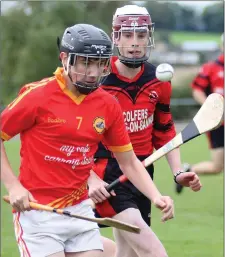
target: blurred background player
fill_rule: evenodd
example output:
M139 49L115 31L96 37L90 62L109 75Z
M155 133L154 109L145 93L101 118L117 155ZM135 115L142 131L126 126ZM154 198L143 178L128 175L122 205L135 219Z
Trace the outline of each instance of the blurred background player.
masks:
M217 58L217 59L204 64L197 75L194 79L192 83L193 98L201 105L203 104L209 94L214 93L218 93L224 96L224 42L224 33L221 36L221 54ZM211 156L211 160L202 162L195 164L191 165L187 164L185 166L186 171L192 171L198 174L217 174L224 170L224 122L222 122L221 126L207 134ZM177 193L181 193L183 186L176 183L176 189Z
M149 14L146 8L133 5L127 5L117 9L113 19L113 39L114 47L117 56L112 57L111 62L112 69L111 74L102 80L102 87L116 98L120 104L122 109L127 130L136 154L141 161L153 153L154 148L158 149L174 137L176 133L170 110L171 85L170 82L160 82L155 76L155 72L156 68L151 64L147 62L149 58L151 49L154 47L154 39L153 34L154 28ZM115 189L116 196L96 206L98 216L112 216L117 219L135 224L143 228L141 234L137 236L126 233L118 230L114 230L115 239L117 247L117 252L116 256L142 257L153 256L162 257L167 255L166 251L161 243L150 227L151 204L149 200L137 189L129 181ZM121 169L112 153L103 146L104 142L99 147L98 151L95 156L96 160L94 170L98 176L108 183L110 183L119 177L122 173ZM199 191L201 186L198 176L194 173L182 173L176 177L177 172L182 171L179 148L167 154L167 159L173 174L176 178L177 182L185 186L190 187L195 191ZM89 195L96 203L106 199L102 193L102 189L92 185L89 191ZM153 179L153 164L147 168L149 174ZM103 239L105 245L108 243L107 239ZM104 256L111 256L106 251ZM96 176L92 172L91 176ZM111 244L111 248L116 247ZM136 179L139 180L138 174Z
M163 213L162 221L173 218L173 203L170 197L162 196L153 183L144 167L134 154L127 131L126 131L120 106L115 99L99 87L99 79L109 73L109 62L112 52L112 42L104 31L88 24L78 24L66 29L59 45L60 51L60 57L63 67L57 69L54 76L37 82L28 84L23 87L17 99L7 106L1 116L1 137L3 141L8 140L19 133L21 137L21 162L19 180L14 174L8 160L3 142L1 146L1 179L9 193L10 201L15 211L14 218L15 232L21 255L36 257L44 256L59 257L99 257L103 248L97 224L43 211L44 212L33 210L29 212L29 201L36 201L56 208L60 208L94 218L94 214L88 203L87 181L89 177L95 153L101 139L114 154L125 174ZM135 180L138 173L139 180Z

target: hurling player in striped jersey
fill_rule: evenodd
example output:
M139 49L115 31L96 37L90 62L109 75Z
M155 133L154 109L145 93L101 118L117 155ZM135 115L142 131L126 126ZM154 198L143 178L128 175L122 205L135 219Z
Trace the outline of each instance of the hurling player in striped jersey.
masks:
M117 54L111 58L111 74L101 81L103 89L114 96L120 104L122 109L126 128L129 134L135 153L141 161L153 153L154 149L158 149L172 139L176 134L170 108L171 86L171 82L162 82L157 79L155 75L156 67L147 62L154 44L153 32L154 28L151 18L146 8L135 5L127 5L116 10L112 24L113 30L112 35L113 37L114 49ZM123 221L128 221L143 228L141 235L132 235L122 231L115 229L114 232L117 249L116 256L143 257L151 256L162 257L167 256L166 251L162 244L149 226L151 218L151 202L129 181L115 189L116 196L112 197L100 204L96 204L96 215L101 217L110 216ZM110 183L119 177L122 173L120 166L111 151L105 147L103 141L95 155L96 160L94 170L101 179L108 183ZM175 149L166 156L172 172L171 183L173 176L177 183L190 188L194 191L200 191L201 185L198 176L193 172L185 173L182 168L179 149ZM97 202L105 199L103 195L100 200L101 189L96 187L94 191L89 190L89 196ZM110 250L104 256L113 256L115 249L115 245L107 239L103 238L104 245ZM154 169L152 165L147 168L149 176L153 178ZM136 179L139 180L138 174ZM158 172L166 172L162 170Z
M216 59L203 64L198 73L193 80L191 84L192 91L193 97L198 104L201 105L204 103L209 94L214 93L218 93L224 96L224 35L223 33L221 36L221 52ZM200 175L203 174L207 175L218 174L223 171L224 167L224 121L218 128L207 133L208 143L210 151L211 159L203 161L199 163L193 164L186 164L186 168L188 171L192 171ZM176 184L176 192L181 193L183 189L183 185Z

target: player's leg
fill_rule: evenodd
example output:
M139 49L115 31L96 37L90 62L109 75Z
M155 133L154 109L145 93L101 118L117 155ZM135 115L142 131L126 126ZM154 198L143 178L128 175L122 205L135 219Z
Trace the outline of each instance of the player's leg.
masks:
M116 217L125 211L125 216L126 216L127 210L132 208L134 210L140 208L142 209L142 214L145 218L146 222L142 219L140 211L138 211L139 214L138 219L142 220L142 224L148 222L144 225L148 228L150 221L149 213L150 211L150 204L149 200L145 201L141 200L143 196L128 180L127 182L115 189L116 195L115 197L112 197L100 205L97 205L97 215L103 216L112 216ZM141 237L139 241L137 237L133 238L139 242L139 246L134 249L135 244L131 243L131 245L124 237L123 243L120 243L120 238L125 236L122 233L118 239L116 236L116 243L119 248L117 251L117 256L122 256L121 252L121 248L125 248L127 252L135 256L136 256L135 252L137 248L142 248L138 250L141 257L147 250L147 253L151 252L152 246L149 247L149 244L146 243L146 238ZM105 175L105 179L108 183L112 182L116 178L112 178L112 176L119 176L121 172L118 165L116 161L110 160L106 168ZM158 252L157 250L156 254L160 253L157 257L166 256L168 255L160 254L161 250L160 249L164 247L159 247L159 244L157 244ZM150 175L153 176L153 166L148 168L148 170ZM136 220L135 216L131 219L131 223L135 224ZM150 236L149 240L151 240L154 233L150 233ZM143 208L141 208L137 203L142 203ZM128 222L126 217L124 219L125 222ZM145 232L144 237L148 236ZM138 237L141 235L137 235Z
M224 166L224 148L220 147L222 148L219 148L211 149L211 161L207 161L198 163L199 164L192 165L191 170L192 171L196 172L198 174L217 174L221 172L223 170Z
M209 161L201 162L197 164L192 165L191 170L192 171L196 172L198 174L215 174L219 173L223 170L224 156L224 126L220 126L219 128L208 133L207 134L210 146L211 154L211 160Z
M90 230L85 231L87 232L80 233L77 235L71 238L65 242L65 257L102 257L103 249L102 243L101 241L101 237L98 229L94 229ZM88 229L88 227L85 228Z
M63 242L60 241L56 235L53 235L56 228L57 231L57 227L51 227L53 226L48 227L48 220L54 218L56 214L54 213L50 213L32 210L33 211L27 211L23 213L18 213L14 214L14 222L15 234L21 256L30 256L34 257L47 256L61 257L65 257L64 252L64 247Z
M200 175L202 174L211 175L220 173L224 168L224 126L220 126L219 128L208 133L207 134L208 139L210 148L211 156L211 160L207 161L204 161L190 166L185 170L189 171L192 171ZM177 193L181 193L183 189L183 186L176 184L176 191Z
M103 244L103 248L104 250L101 254L100 256L103 257L114 257L116 253L116 245L114 241L108 238L101 236L101 240Z
M120 230L115 230L115 236L114 234L115 242L111 242L106 238L102 238L103 245L104 251L101 256L102 257L107 257L111 256L113 257L117 256L130 257L138 257L137 255L129 244L123 238L118 231ZM123 201L124 205L119 205L117 200L120 200L117 198L120 198L123 191L120 190L116 199L114 197L114 201L112 201L112 206L110 202L107 204L105 203L102 207L106 212L107 210L108 215L111 216L111 212L110 212L114 205L118 206L117 210L119 211L122 210L127 207L125 206L130 206L130 202L126 201L126 197L123 197ZM148 212L147 209L149 210L150 209L149 205L150 205L149 199L146 206L146 212ZM149 218L148 214L145 213L144 217L148 217L148 225L149 223ZM97 211L96 212L96 217L101 217ZM133 207L136 204L132 204Z
M95 216L98 217L106 217L104 216L113 217L118 212L122 211L127 208L125 207L128 206L136 206L136 204L127 200L127 197L130 197L130 193L126 195L126 191L122 186L119 191L118 188L116 192L117 196L113 197L105 201L101 204L96 205L96 211ZM133 257L137 257L137 256L133 254L131 255L133 251L129 245L125 240L125 243L121 243L120 244L121 240L117 240L116 244L111 242L106 238L101 237L103 238L102 239L104 251L101 256L101 257L120 256L127 257L125 256ZM107 227L105 226L99 225L101 227ZM115 255L116 250L117 251L117 255ZM130 255L124 255L126 254L130 253ZM119 249L116 248L119 246ZM122 202L122 204L118 203Z
M65 250L65 257L101 257L103 250L103 246L99 229L97 223L89 222L76 219L72 219L68 217L67 222L68 220L67 227L73 227L73 229L64 243L65 245L64 252ZM94 213L90 205L88 199L79 204L79 208L74 208L70 207L64 209L70 211L73 213L79 214L88 217L94 217Z
M132 247L132 245L124 239L123 235L121 235L120 230L115 229L114 231L113 229L116 245L116 249L117 251L115 256L118 257L118 256L129 257L139 257ZM136 194L136 200L137 206L141 213L142 218L148 226L150 225L151 221L150 212L151 214L151 204L148 198L147 198L142 194L137 191ZM153 178L153 167L151 167L151 175Z
M120 230L115 230L113 229L114 236L116 244L116 252L115 257L121 256L124 257L139 257L129 244L127 242L124 238L120 233Z
M27 256L38 257L42 256L61 257L67 256L63 252L72 254L85 253L85 256L93 256L100 257L103 250L99 229L96 223L86 221L60 215L56 213L51 213L43 211L37 211L33 210L28 212L14 214L14 222L16 238L19 245L19 249L21 253L21 256ZM95 217L92 209L87 201L84 201L77 205L65 208L65 210L90 217Z
M80 233L77 235L69 239L65 242L65 256L68 257L102 257L103 250L103 246L101 241L101 237L98 229L93 229L91 230L87 230L86 232Z
M104 180L106 180L105 175L108 176L108 171L112 169L113 168L111 162L107 159L99 158L101 159L96 159L95 162L94 168L93 168L96 173L100 177ZM114 257L115 255L116 249L116 245L114 241L108 238L101 236L101 240L103 244L104 251L102 252L101 257ZM108 204L107 206L102 208L104 208L104 216L112 216L115 214L114 211L111 213L111 212L110 208L109 210L107 209L111 207ZM95 217L100 218L101 218L101 216L95 209ZM102 228L102 229L107 227L108 226L100 225L99 223L99 227ZM118 177L110 177L111 181L110 179L111 182ZM107 173L106 171L107 169Z
M103 244L104 251L102 252L101 257L114 257L115 255L116 249L116 245L114 241L106 237L101 236L101 240ZM94 210L95 212L95 217L100 218L101 218L101 214L100 216L96 209ZM98 224L98 226L102 229L104 229L108 227L109 226ZM115 214L110 215L110 211L107 216L112 216ZM104 206L102 207L107 209L108 206Z
M64 251L61 252L49 255L46 257L65 257L65 255Z
M132 194L123 187L121 187L117 192L117 196L111 199L110 200L112 205L119 213L113 217L126 222L130 222L130 223L141 227L142 231L141 234L122 233L118 230L115 230L114 236L117 247L117 253L116 257L122 256L123 248L131 257L141 256L145 257L150 256L164 257L167 256L166 252L163 246L149 226L150 220L150 202L145 202L145 198L141 200L142 195L137 195L138 191L134 188L133 189L134 192ZM142 210L142 214L145 219L145 222L143 219L140 211L136 208L140 208ZM137 202L142 203L141 206L136 204ZM129 206L133 206L135 208L129 208ZM143 205L146 204L146 206Z
M146 223L142 218L139 209L129 208L118 214L113 217L121 221L128 222L141 228L141 233L139 234L135 234L123 231L119 231L120 234L131 248L136 252L138 256L147 257L151 256L152 257L168 257L168 256L164 247L158 238L152 230ZM118 256L115 257L119 257L119 254Z
M97 250L92 250L90 251L81 252L75 253L66 253L66 255L64 256L69 257L100 257L101 255L101 251ZM59 256L55 256L53 257L57 257Z

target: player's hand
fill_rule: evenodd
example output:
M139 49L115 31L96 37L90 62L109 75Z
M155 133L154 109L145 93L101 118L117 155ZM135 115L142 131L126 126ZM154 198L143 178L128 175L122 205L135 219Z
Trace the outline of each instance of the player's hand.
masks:
M156 207L160 209L163 215L161 219L162 222L164 222L170 219L174 218L174 204L172 199L168 196L160 196L155 199L153 203Z
M186 172L184 173L180 173L176 178L177 183L178 183L183 186L188 187L189 187L194 191L196 192L200 190L202 186L202 185L198 176L195 172Z
M115 192L113 191L112 191L109 193L105 188L108 184L95 174L93 173L95 172L91 171L90 176L88 180L88 185L89 189L88 194L91 199L92 199L95 204L100 203L104 201L108 198L112 196L111 195L115 196Z
M30 206L29 202L37 202L37 200L35 200L31 193L20 184L20 182L17 182L13 184L13 185L9 190L9 197L10 203L15 211L20 212L28 211L31 209Z

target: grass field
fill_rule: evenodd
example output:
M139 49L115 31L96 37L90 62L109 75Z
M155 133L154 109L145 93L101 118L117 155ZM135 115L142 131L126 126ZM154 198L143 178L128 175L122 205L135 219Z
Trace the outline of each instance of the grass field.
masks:
M201 192L196 193L192 192L187 188L182 195L176 195L174 192L173 178L169 170L165 158L156 162L156 166L155 181L162 193L170 195L174 199L176 210L175 219L163 224L160 221L160 213L154 207L152 217L153 229L162 241L166 248L170 257L223 257L223 174L216 176L201 177L203 185ZM2 202L1 209L1 257L19 257L13 230L11 208L6 204ZM182 160L186 162L192 163L209 158L209 154L206 140L204 135L181 147L182 156ZM19 141L12 141L5 144L9 155L10 161L14 170L17 171L19 164ZM105 229L101 232L107 236L112 237L111 229ZM6 193L2 186L1 191L2 195Z
M221 44L221 34L217 33L210 33L196 32L176 31L172 31L169 33L169 37L172 43L175 44L180 44L184 42L185 41L214 41L218 43L219 44Z

